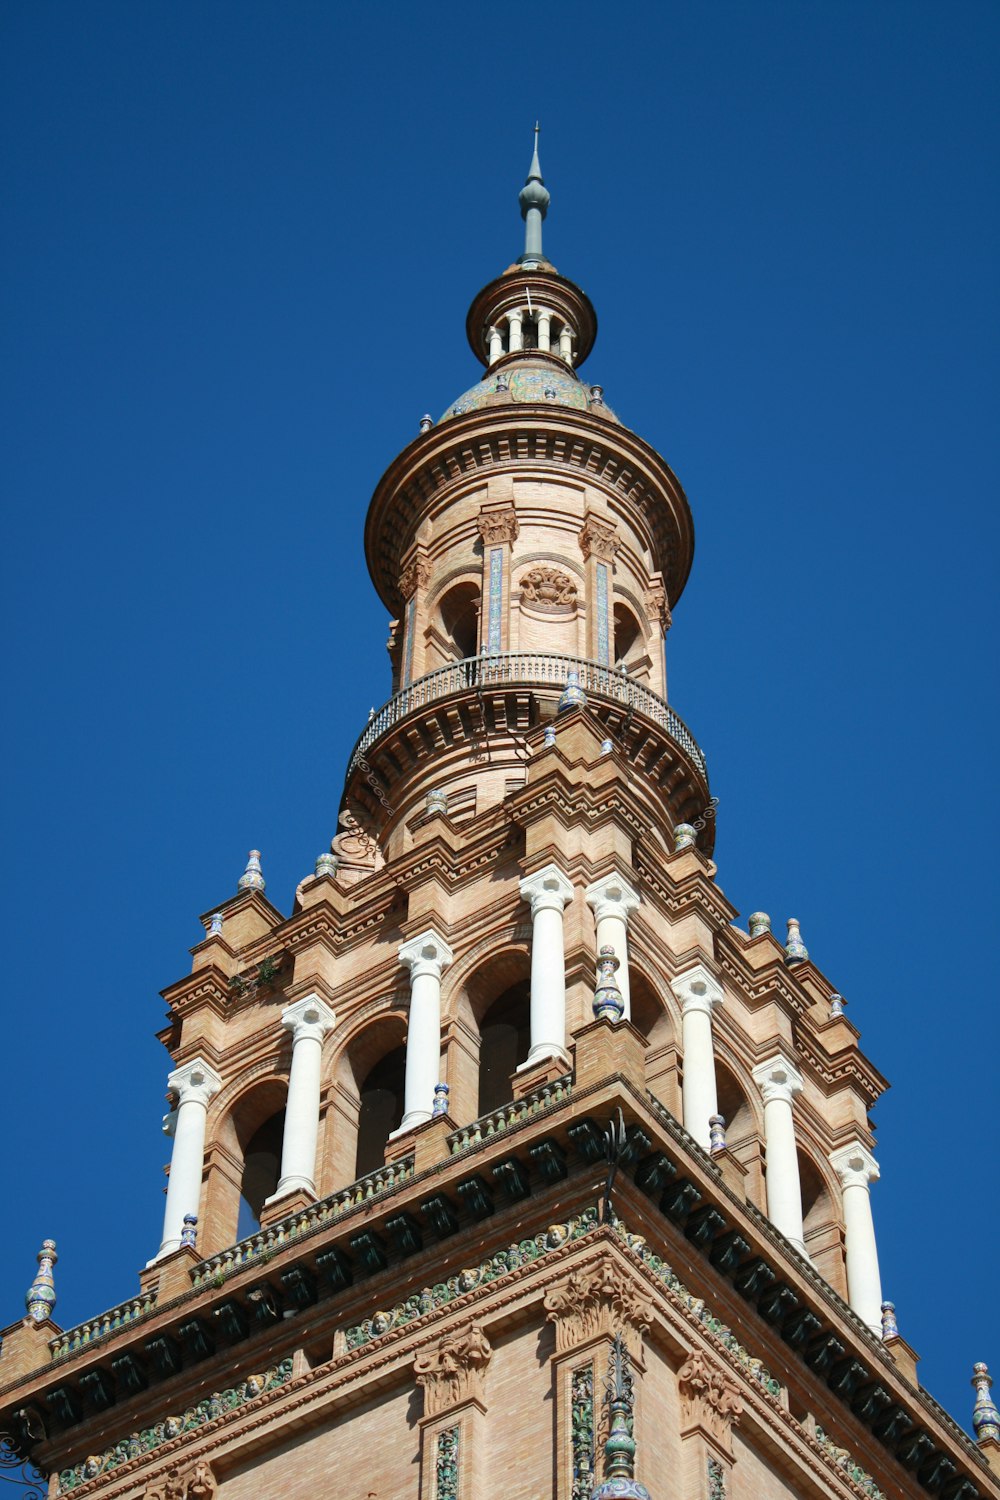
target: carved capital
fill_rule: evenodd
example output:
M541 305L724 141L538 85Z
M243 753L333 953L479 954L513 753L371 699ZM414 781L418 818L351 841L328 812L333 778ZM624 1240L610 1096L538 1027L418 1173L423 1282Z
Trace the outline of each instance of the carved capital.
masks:
M629 1343L638 1345L652 1318L652 1305L610 1257L604 1257L594 1265L574 1273L565 1281L553 1287L544 1298L547 1320L555 1324L557 1354L565 1353L599 1336L613 1337L616 1332L624 1330L629 1337Z
M592 554L603 560L612 561L620 545L620 540L615 526L589 514L578 536L579 543L585 559L589 559Z
M683 1435L699 1428L714 1440L725 1454L732 1457L731 1428L741 1420L742 1404L737 1383L723 1368L699 1351L693 1351L678 1372L678 1382L681 1405L681 1430Z
M519 534L519 526L515 510L512 505L505 504L498 506L485 506L480 512L477 522L477 528L485 546L490 546L513 542Z
M213 1500L217 1493L217 1485L209 1463L202 1460L186 1467L174 1466L166 1474L148 1486L144 1493L144 1500Z
M418 1356L414 1365L415 1380L424 1390L424 1417L432 1417L471 1400L484 1404L483 1392L485 1371L492 1354L492 1348L483 1330L470 1322L442 1338L432 1350Z
M672 618L665 589L662 582L656 581L650 585L646 595L646 607L650 618L659 621L661 628L664 633L670 629Z
M420 589L424 589L430 580L431 572L430 561L422 554L418 554L402 570L399 580L399 586L402 597L407 600Z

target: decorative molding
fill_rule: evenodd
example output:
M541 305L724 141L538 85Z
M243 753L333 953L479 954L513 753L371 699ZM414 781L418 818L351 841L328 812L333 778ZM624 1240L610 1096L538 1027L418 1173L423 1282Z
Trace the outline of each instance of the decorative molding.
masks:
M610 523L588 514L583 526L578 535L578 540L585 559L589 559L592 555L612 563L621 544L616 527Z
M419 1355L414 1364L415 1379L424 1391L424 1417L434 1417L472 1399L485 1407L484 1394L485 1371L492 1354L492 1348L484 1332L471 1321L443 1337L432 1351Z
M477 520L477 529L485 547L514 542L519 533L519 525L513 505L505 505L501 507L483 507Z
M554 567L542 565L533 568L521 575L518 584L522 603L531 604L541 611L570 613L576 608L578 599L577 585L569 575Z
M651 1304L607 1255L595 1264L572 1275L546 1293L543 1304L549 1321L555 1324L556 1354L562 1354L598 1337L611 1337L624 1327L631 1335L631 1342L641 1345L641 1338L652 1320L653 1312Z
M886 1496L869 1474L854 1461L847 1449L837 1446L820 1425L816 1425L814 1441L831 1463L852 1481L864 1495L872 1497L872 1500L887 1500Z
M110 1473L131 1460L143 1456L164 1444L250 1402L288 1382L292 1375L292 1359L288 1358L263 1373L250 1376L238 1386L215 1393L178 1415L169 1416L150 1428L135 1432L102 1452L60 1472L53 1494L65 1494L92 1480ZM165 1489L166 1480L157 1493L165 1500L197 1500L214 1495L214 1490Z
M144 1493L144 1500L213 1500L217 1493L217 1485L209 1464L205 1461L199 1461L184 1469L177 1466L171 1468L166 1474L147 1487Z
M694 1350L677 1373L681 1402L681 1430L683 1435L699 1428L712 1438L727 1456L732 1457L731 1428L739 1422L743 1409L736 1380L699 1350Z

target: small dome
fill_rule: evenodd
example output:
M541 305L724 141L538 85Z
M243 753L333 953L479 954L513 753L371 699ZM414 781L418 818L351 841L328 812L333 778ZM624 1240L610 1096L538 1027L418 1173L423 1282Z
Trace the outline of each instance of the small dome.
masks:
M620 420L604 402L601 388L584 382L569 368L560 368L546 359L544 363L529 359L508 363L489 371L479 383L459 397L442 415L441 421L474 411L513 404L550 404L594 412L616 423Z

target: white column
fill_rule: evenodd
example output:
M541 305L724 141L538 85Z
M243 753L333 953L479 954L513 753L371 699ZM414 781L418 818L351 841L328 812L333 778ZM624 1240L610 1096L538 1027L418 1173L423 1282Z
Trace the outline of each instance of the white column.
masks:
M521 1067L526 1068L549 1057L557 1058L568 1067L569 1059L566 1049L566 1009L563 910L574 894L572 884L553 863L519 882L521 898L531 903L532 933L530 994L530 1019L531 1045L527 1060Z
M551 351L551 312L546 309L540 309L537 316L538 347L540 351Z
M447 943L431 929L405 943L398 950L399 961L410 969L410 999L406 1051L403 1119L395 1137L431 1118L435 1084L439 1081L441 1034L440 982L443 969L453 961L453 952Z
M793 1097L802 1090L803 1081L796 1067L779 1053L753 1070L753 1077L761 1090L764 1102L764 1120L766 1151L766 1184L768 1215L774 1226L805 1256L802 1201L792 1106Z
M508 352L513 352L521 350L523 346L522 335L522 309L516 309L508 314L508 325L509 331Z
M167 1087L178 1095L173 1137L173 1145L165 1209L162 1241L154 1261L179 1249L185 1213L198 1214L204 1163L204 1147L208 1104L222 1086L222 1081L212 1066L197 1058L170 1073Z
M336 1022L334 1013L317 994L309 994L285 1008L281 1014L281 1024L292 1033L293 1047L285 1115L280 1176L276 1189L268 1203L299 1190L316 1195L315 1179L321 1084L321 1059L323 1038Z
M489 360L491 365L504 353L502 335L501 331L495 326L491 326L488 331L489 349Z
M712 1025L712 1009L724 999L724 992L718 981L701 963L676 977L670 984L682 1008L683 1106L683 1123L686 1130L707 1151L711 1147L710 1118L718 1113L718 1105Z
M877 1337L881 1337L882 1290L870 1196L870 1183L880 1177L879 1166L869 1151L859 1141L832 1153L830 1160L842 1183L849 1304Z
M559 336L559 351L560 355L568 364L572 364L572 344L573 334L572 330L568 324L563 324Z
M585 889L585 899L594 911L596 923L596 944L598 955L603 945L611 946L620 962L616 976L624 1004L622 1020L631 1020L628 962L627 928L629 916L640 904L640 896L623 877L615 873L594 882Z

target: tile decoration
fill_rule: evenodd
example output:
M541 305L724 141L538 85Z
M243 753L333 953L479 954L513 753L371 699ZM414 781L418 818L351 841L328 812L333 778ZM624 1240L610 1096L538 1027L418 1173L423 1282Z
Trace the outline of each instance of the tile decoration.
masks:
M503 547L495 547L490 550L489 612L487 650L490 653L499 653L501 649L501 619L503 588Z
M590 1500L595 1481L594 1365L591 1361L572 1370L571 1383L571 1416L572 1480L570 1500Z
M597 616L598 644L597 659L603 666L610 666L609 602L608 589L608 565L600 561L597 565L596 580L597 584Z
M887 1500L886 1495L877 1485L873 1478L854 1461L847 1450L836 1445L821 1426L817 1425L815 1432L816 1440L836 1464L863 1492L874 1500Z
M707 1460L708 1482L708 1500L726 1500L726 1480L725 1471L721 1463L714 1456L709 1456Z
M459 1474L460 1428L456 1426L440 1432L437 1437L437 1444L435 1474L435 1500L459 1500Z
M416 602L415 596L411 596L406 606L405 625L405 647L403 677L403 687L408 686L412 678L415 612Z
M179 1414L169 1416L152 1427L134 1432L114 1445L74 1466L60 1472L56 1481L55 1494L69 1493L92 1479L109 1474L122 1465L151 1452L174 1438L195 1430L225 1414L240 1408L288 1382L292 1375L292 1359L288 1358L263 1373L251 1375L238 1386L215 1393Z

